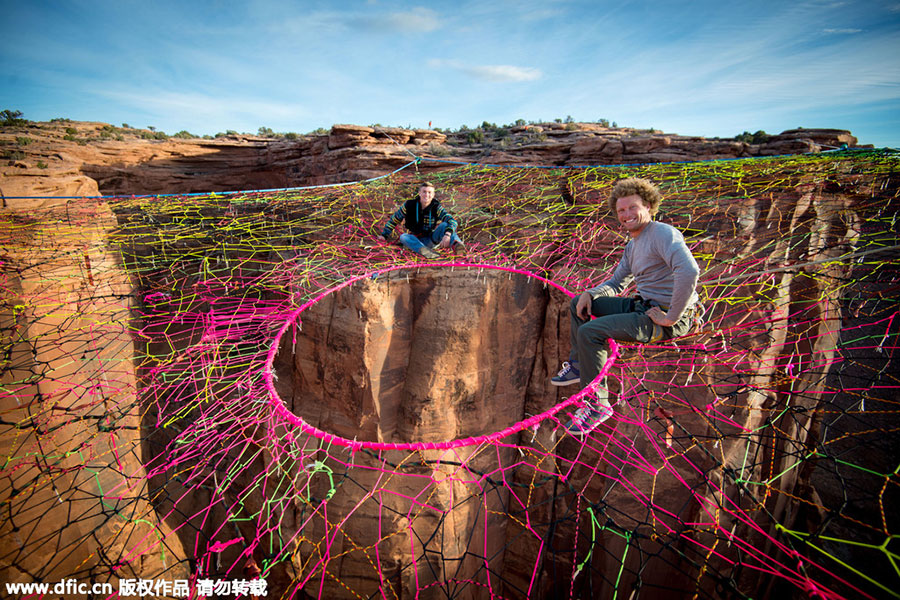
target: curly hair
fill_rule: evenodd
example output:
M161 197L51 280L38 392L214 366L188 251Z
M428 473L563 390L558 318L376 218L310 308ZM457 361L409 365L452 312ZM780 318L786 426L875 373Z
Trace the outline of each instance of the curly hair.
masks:
M636 178L627 178L617 182L613 188L608 201L608 206L615 215L616 211L616 202L619 198L634 195L639 195L644 203L649 209L650 214L655 216L658 211L662 196L656 185L646 179Z

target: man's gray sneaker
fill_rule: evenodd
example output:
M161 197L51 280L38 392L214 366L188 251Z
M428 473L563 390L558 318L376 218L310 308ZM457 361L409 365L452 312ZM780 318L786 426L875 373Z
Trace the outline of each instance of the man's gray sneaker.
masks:
M562 368L557 375L551 378L551 384L557 386L566 386L580 382L580 374L578 368L568 362L564 362Z
M440 258L440 255L431 249L424 245L420 250L420 254L429 259L436 259Z
M568 432L575 435L584 435L590 432L613 415L613 408L607 404L605 405L596 405L589 403L576 411L571 420L567 423L565 427Z

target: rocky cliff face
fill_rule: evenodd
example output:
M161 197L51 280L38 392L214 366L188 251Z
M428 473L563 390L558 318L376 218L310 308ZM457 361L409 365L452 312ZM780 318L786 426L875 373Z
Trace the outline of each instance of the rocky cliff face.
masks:
M383 175L408 164L414 158L516 165L578 166L689 161L815 152L858 142L848 131L824 129L786 131L761 144L694 137L578 123L523 126L479 136L477 141L469 141L466 132L446 135L437 131L335 124L328 134L307 135L294 140L235 135L210 140L188 139L147 140L137 136L138 131L115 128L102 123L67 123L33 123L18 127L4 127L0 134L5 159L0 165L0 192L6 196L35 196L132 195L270 189L355 181ZM453 165L427 160L416 166L420 172L448 169Z
M185 565L165 558L184 554L180 543L154 511L142 454L140 426L134 343L125 333L130 319L132 284L106 243L118 220L105 203L86 205L48 200L33 203L26 212L0 212L0 390L0 410L5 426L0 429L0 447L6 459L0 489L5 514L0 525L0 577L6 582L60 581L67 578L116 584L119 579L188 576ZM133 561L121 558L126 556L143 556Z
M283 351L281 382L292 382L281 396L307 423L349 439L394 442L437 442L480 435L504 429L524 418L525 393L539 349L548 293L539 280L488 269L469 270L429 269L416 272L394 273L361 282L327 297L302 315L302 334L295 345Z
M433 268L393 270L374 279L366 279L328 296L300 315L300 331L284 338L276 363L279 394L293 412L309 423L332 434L361 441L422 443L443 442L495 433L525 418L530 380L544 363L544 324L547 311L556 312L565 295L544 285L540 280L496 269ZM347 527L340 536L356 545L377 545L384 569L383 577L400 596L454 579L478 578L485 565L469 548L489 549L491 570L505 572L506 520L499 516L510 498L504 491L476 503L469 498L470 488L460 478L459 460L465 460L468 470L490 472L500 453L504 462L512 461L517 452L509 447L483 454L475 445L458 449L451 455L439 450L422 450L423 466L416 469L420 477L395 477L388 512L374 503L359 508L360 496L354 493L338 493L328 502L331 518L346 519ZM439 530L442 537L442 554L453 559L451 565L434 555L420 574L399 568L430 545L423 541ZM333 564L342 579L368 587L373 567L350 554ZM427 505L439 508L410 517L409 512L420 512L403 498L420 497L429 480L443 482L427 492ZM296 562L298 566L316 556L315 546L303 544ZM355 460L377 473L383 466L363 453ZM306 540L328 533L319 522L304 530ZM329 586L326 597L338 597L342 592ZM397 531L381 541L377 531ZM491 505L493 514L484 515L483 504ZM327 495L327 487L316 487L316 494ZM326 461L338 471L342 465ZM463 597L479 597L475 590ZM424 596L440 595L434 589Z

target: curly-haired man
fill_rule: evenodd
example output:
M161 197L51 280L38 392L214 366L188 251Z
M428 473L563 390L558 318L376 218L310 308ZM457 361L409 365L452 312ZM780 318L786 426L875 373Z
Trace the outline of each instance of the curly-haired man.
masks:
M625 247L621 260L609 279L574 298L570 305L571 329L571 349L569 358L558 375L551 379L552 385L563 386L578 383L588 385L596 378L607 360L609 339L644 343L667 339L688 333L692 326L694 309L698 301L696 290L699 274L699 268L679 231L670 225L653 220L662 198L655 185L644 179L631 178L618 181L609 196L609 206L631 238ZM576 411L566 427L572 433L585 434L613 415L605 386L602 381L595 395ZM632 297L617 297L633 279L636 286L636 295Z

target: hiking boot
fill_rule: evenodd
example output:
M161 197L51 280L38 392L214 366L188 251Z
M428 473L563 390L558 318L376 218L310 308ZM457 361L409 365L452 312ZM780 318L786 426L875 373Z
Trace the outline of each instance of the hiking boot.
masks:
M424 246L420 249L419 253L426 258L434 260L440 258L440 255L430 248Z
M465 245L461 241L455 243L452 248L453 255L460 255L464 256L467 255L467 249Z
M614 411L608 403L602 404L598 401L592 401L587 403L576 411L570 421L566 424L565 429L570 433L576 435L584 435L592 431L598 426L612 416Z
M562 368L557 375L551 378L551 384L557 386L566 386L580 382L580 374L577 367L568 362L563 362Z

